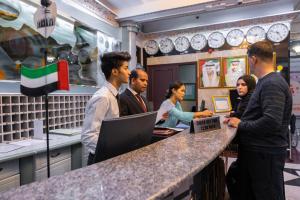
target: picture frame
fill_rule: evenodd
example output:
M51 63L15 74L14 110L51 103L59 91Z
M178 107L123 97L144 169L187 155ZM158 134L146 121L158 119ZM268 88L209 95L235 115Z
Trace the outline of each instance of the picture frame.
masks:
M217 113L229 112L233 109L232 108L230 100L230 97L227 95L223 96L212 96L212 99L214 107L214 112Z
M222 66L221 58L217 57L218 58L200 59L199 59L197 64L198 68L199 78L199 88L217 88L221 86L221 72Z
M236 56L232 57L226 57L222 59L223 74L224 78L223 86L226 87L236 87L236 85L238 78L244 75L248 74L249 69L248 68L248 61L247 56Z

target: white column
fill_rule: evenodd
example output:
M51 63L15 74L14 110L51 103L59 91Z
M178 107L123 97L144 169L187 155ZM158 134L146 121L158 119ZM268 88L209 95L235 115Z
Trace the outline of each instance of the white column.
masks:
M122 50L127 51L129 52L131 56L131 60L129 64L129 69L132 70L136 68L137 61L136 52L136 35L139 30L139 25L131 21L126 21L128 22L123 22L121 23L121 27L125 28L125 30L123 30L122 45ZM127 35L126 33L127 31Z

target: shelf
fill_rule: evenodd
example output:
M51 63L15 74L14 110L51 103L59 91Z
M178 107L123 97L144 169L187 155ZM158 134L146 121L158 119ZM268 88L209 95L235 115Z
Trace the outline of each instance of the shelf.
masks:
M33 128L34 120L38 119L45 120L46 114L45 112L44 97L30 97L14 94L13 95L7 94L0 94L0 143L11 141L15 141L32 137L33 135ZM84 118L85 107L87 102L92 96L92 94L76 94L72 95L68 94L64 95L58 94L60 95L52 95L48 97L49 107L49 129L66 128L74 128L82 126Z

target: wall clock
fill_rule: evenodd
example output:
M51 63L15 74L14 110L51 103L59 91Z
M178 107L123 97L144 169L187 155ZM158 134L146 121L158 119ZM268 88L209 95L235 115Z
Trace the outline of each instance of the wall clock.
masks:
M190 47L190 43L187 37L183 36L178 37L175 41L175 49L180 52L184 52L185 51Z
M247 33L246 38L248 43L252 44L256 42L264 40L266 36L265 30L261 27L259 26L255 26L251 28L250 28Z
M281 23L276 23L278 24L273 24L269 29L267 33L267 37L270 41L275 42L280 42L286 39L289 33L289 29L286 25Z
M239 46L243 43L244 39L244 34L242 30L238 29L234 29L230 31L227 35L226 39L227 43L231 46Z
M207 45L207 41L204 35L200 34L197 34L193 36L191 40L191 47L195 50L201 50Z
M171 39L167 38L163 39L159 42L159 48L161 52L165 54L169 53L174 49L174 45Z
M158 52L159 48L158 43L154 40L150 40L146 42L144 48L147 54L152 55L154 55Z
M225 39L222 33L220 32L214 32L210 34L208 38L208 43L209 47L214 48L218 48L222 47L225 43Z

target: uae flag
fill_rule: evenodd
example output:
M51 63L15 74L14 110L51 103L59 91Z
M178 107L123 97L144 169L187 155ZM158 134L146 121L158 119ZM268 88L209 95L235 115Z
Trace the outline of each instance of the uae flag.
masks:
M27 96L31 96L35 97L45 95L54 91L59 90L69 90L68 64L66 60L61 60L57 63L51 64L46 66L34 69L23 66L21 68L21 85L20 87L21 93Z

